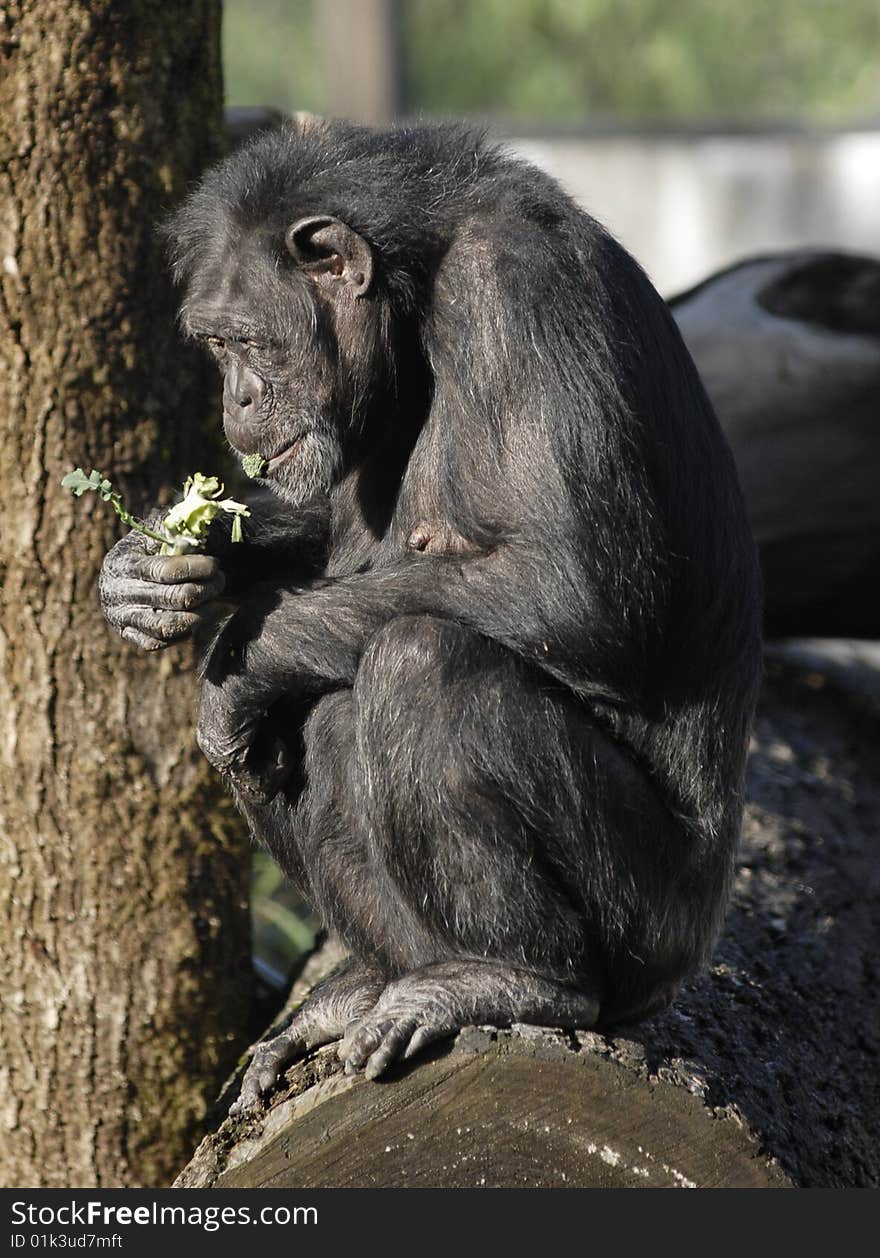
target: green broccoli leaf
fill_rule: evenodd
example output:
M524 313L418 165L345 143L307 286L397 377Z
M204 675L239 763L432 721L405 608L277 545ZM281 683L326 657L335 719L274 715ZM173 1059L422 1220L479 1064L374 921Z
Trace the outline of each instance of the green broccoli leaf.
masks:
M249 507L230 498L220 498L225 489L219 479L197 472L187 479L183 488L184 498L166 514L161 526L164 532L153 531L137 520L123 507L120 494L113 490L112 483L94 468L87 477L82 468L77 468L62 479L62 487L69 489L78 497L88 491L96 492L104 500L110 502L119 517L131 528L142 533L160 543L160 553L166 555L186 553L203 546L210 524L221 513L233 514L231 536L234 543L242 540L241 518L250 515Z
M248 476L255 479L261 476L267 467L267 461L262 454L254 453L245 456L242 461L242 465L243 469Z
M87 477L82 468L78 468L64 476L61 482L62 487L71 489L77 497L88 491L97 491L106 501L112 496L112 484L101 476L103 475L94 469Z
M224 488L218 478L196 472L184 483L184 498L170 510L163 521L163 526L170 539L170 549L163 548L163 553L179 553L183 550L196 548L205 540L209 526L218 515L225 512L234 515L233 540L241 540L241 517L251 515L247 506L232 499L221 499Z

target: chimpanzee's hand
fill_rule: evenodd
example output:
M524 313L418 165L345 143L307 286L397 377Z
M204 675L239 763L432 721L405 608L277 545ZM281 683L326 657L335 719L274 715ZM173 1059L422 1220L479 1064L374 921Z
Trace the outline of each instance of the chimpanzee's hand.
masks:
M192 633L202 622L205 605L218 596L224 588L224 575L216 558L200 553L178 556L159 556L159 544L139 533L133 531L121 539L107 554L100 572L98 590L103 613L109 625L126 640L146 650L158 650Z
M197 742L207 759L227 780L234 790L250 802L264 804L272 800L287 780L291 766L285 745L275 732L272 721L254 695L247 673L237 672L221 680L211 680L216 671L209 664L201 684L196 729ZM222 637L215 647L215 651L223 650Z

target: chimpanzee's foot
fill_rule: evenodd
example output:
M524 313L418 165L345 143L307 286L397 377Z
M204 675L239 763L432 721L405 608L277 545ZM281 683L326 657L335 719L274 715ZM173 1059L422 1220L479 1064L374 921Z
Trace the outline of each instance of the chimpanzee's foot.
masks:
M467 960L433 963L390 983L369 1013L348 1027L338 1053L348 1074L363 1069L368 1078L375 1079L397 1058L408 1058L432 1041L452 1034L464 1026L478 1024L505 1026L517 1021L568 1028L590 1028L595 1024L599 1006L598 998L543 977L500 963Z
M230 1115L241 1114L253 1108L275 1085L288 1064L311 1049L340 1038L351 1021L363 1018L374 1005L385 984L385 980L378 971L359 962L351 962L318 985L284 1030L258 1045L243 1077L239 1096L230 1108Z

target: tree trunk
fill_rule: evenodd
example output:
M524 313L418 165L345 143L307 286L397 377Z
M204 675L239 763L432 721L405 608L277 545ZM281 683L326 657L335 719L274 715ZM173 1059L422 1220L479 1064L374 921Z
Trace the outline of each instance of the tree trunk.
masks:
M376 1083L342 1075L331 1045L292 1067L266 1111L238 1121L224 1116L239 1087L235 1077L217 1105L217 1126L177 1181L180 1187L767 1186L877 1186L880 1182L880 1012L876 996L880 883L877 822L880 815L880 688L863 686L862 666L849 677L837 657L826 675L819 647L795 666L777 650L762 698L749 768L749 800L733 908L710 972L688 983L673 1008L651 1022L607 1037L522 1027L511 1031L470 1029ZM317 957L291 996L295 1005L321 973Z
M187 471L219 467L209 434L216 384L176 338L174 300L154 225L221 148L220 9L215 0L170 5L148 0L11 0L0 14L0 556L3 591L0 624L0 899L6 916L0 936L0 1182L12 1186L97 1186L162 1184L191 1148L210 1097L238 1051L247 994L246 860L240 829L193 740L191 659L183 647L148 657L111 636L102 622L94 585L102 557L116 537L113 512L94 498L76 500L58 484L73 466L96 467L112 479L135 512L178 485Z

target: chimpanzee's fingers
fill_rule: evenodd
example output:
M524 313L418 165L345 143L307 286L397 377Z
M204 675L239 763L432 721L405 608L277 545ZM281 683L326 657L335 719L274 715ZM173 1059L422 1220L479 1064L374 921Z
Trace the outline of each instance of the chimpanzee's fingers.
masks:
M237 785L239 776L248 788L251 784L251 774L244 768L247 752L258 736L260 713L236 707L233 694L227 688L204 681L200 690L196 726L196 738L198 745L212 765L220 772L228 775ZM255 782L254 789L259 789Z
M103 582L100 591L101 600L106 608L139 606L149 609L180 611L190 611L215 598L222 592L224 581L222 572L218 571L214 580L205 582L185 582L169 584L126 577Z
M153 651L164 649L169 643L150 637L131 627L126 627L121 631L121 635L124 640L144 650Z
M201 621L198 615L182 611L162 611L140 606L127 606L120 609L114 609L108 620L112 627L130 642L136 640L125 632L132 629L145 638L152 639L163 645L176 641L191 634ZM137 645L145 645L138 640ZM148 647L145 649L158 649L155 647Z
M223 576L219 561L216 557L200 553L194 553L176 556L165 556L145 552L138 547L125 547L119 542L107 555L102 566L102 576L111 580L130 578L161 584L192 582L214 584L219 582L222 590Z
M173 556L142 556L136 570L131 573L151 582L166 584L195 582L215 587L218 594L225 586L225 579L218 559L213 556L201 553L192 553L187 555Z
M256 739L241 762L226 771L236 789L250 801L259 804L268 804L277 795L290 775L290 764L286 748L280 739L266 734L261 726Z

